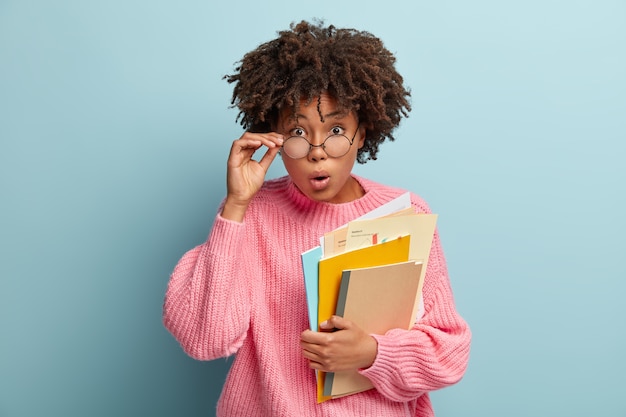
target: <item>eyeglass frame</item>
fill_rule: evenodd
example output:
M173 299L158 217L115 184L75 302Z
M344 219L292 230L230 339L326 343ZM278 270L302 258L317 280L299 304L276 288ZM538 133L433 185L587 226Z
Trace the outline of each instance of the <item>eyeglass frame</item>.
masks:
M350 150L353 144L360 127L360 121L351 140L346 135L342 134L334 134L327 136L325 140L321 144L317 145L313 145L307 138L301 135L293 135L284 140L283 144L281 147L284 153L284 144L289 140L293 138L301 138L305 140L309 144L309 148L307 152L304 156L298 158L294 158L285 153L289 158L294 160L306 158L310 153L313 148L320 148L331 158L340 158L346 155ZM349 141L350 145L347 150L343 155L339 156L331 156L326 150L325 144L327 140L335 136L342 136Z

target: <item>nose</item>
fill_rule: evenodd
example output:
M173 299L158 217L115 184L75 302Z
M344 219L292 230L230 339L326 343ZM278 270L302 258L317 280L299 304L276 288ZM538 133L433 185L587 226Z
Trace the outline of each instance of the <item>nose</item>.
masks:
M310 145L310 148L308 156L307 156L310 161L316 162L322 160L324 160L328 158L328 156L323 148L324 144L322 143L323 144L315 145Z

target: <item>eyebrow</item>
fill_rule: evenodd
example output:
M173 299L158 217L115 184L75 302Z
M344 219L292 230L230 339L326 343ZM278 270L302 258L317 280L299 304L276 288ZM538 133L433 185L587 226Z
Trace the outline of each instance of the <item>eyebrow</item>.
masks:
M346 117L348 116L350 112L343 110L337 110L323 115L321 116L325 119L336 118L341 118ZM291 117L291 119L296 120L300 118L305 119L303 120L308 120L308 119L305 115L300 113L297 113Z

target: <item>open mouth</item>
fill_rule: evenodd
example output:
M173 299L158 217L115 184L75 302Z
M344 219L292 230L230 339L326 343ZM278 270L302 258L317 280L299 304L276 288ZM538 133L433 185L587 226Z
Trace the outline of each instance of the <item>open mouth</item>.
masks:
M317 175L311 177L310 180L311 185L314 190L320 190L325 188L328 184L331 178L327 175Z

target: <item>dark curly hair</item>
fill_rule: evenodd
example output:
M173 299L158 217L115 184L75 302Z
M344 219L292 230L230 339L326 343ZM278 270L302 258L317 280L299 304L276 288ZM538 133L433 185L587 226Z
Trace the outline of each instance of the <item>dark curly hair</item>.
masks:
M269 132L276 123L281 109L290 106L295 111L302 98L308 103L325 91L336 99L340 110L355 111L360 123L367 128L365 143L358 153L357 162L363 163L376 158L379 146L387 139L394 141L392 132L411 109L409 101L410 93L403 85L403 79L395 68L395 56L385 48L381 40L368 32L351 29L339 29L331 25L326 27L322 21L312 23L303 21L290 24L290 30L280 31L278 38L260 45L257 49L246 54L235 69L236 73L223 77L230 83L235 83L231 104L239 109L237 119L244 128L253 132Z

